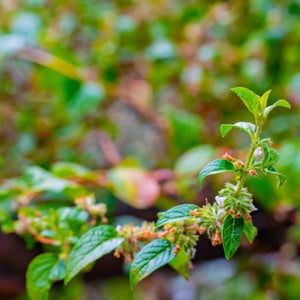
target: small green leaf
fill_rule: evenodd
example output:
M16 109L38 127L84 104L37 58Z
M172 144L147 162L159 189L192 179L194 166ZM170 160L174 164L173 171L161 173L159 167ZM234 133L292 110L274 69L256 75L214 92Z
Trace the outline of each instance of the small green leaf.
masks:
M277 151L269 146L265 144L262 145L262 146L264 153L263 165L265 168L269 168L275 164L276 164L279 159L279 155Z
M224 222L223 227L222 233L223 239L223 246L225 254L225 258L228 259L232 258L233 256L237 250L240 244L244 226L244 222L243 218L234 218L230 215L227 215Z
M262 111L266 108L268 99L271 92L271 90L269 90L265 92L260 98L260 104Z
M64 275L63 267L60 267L60 271L57 270L57 266L60 261L58 255L53 253L45 253L40 255L33 259L28 268L26 275L26 283L28 294L31 300L48 300L49 291L53 282L57 280L63 279Z
M191 211L195 209L200 208L196 205L192 204L184 204L173 207L165 212L163 212L159 213L159 218L157 222L156 221L156 226L157 228L162 226L168 223L176 222L177 221L181 221L192 218L190 214Z
M219 173L235 171L235 169L233 163L227 160L223 159L217 159L207 164L200 172L198 176L198 181L200 186L201 186L203 179L209 175L217 174Z
M248 133L251 139L254 135L256 128L256 127L253 123L247 122L238 122L234 124L222 124L220 128L221 133L222 137L225 137L229 131L233 128L236 128Z
M86 266L92 262L98 259L104 255L112 251L118 247L122 243L124 239L117 237L117 233L113 226L107 225L101 225L86 232L78 241L71 252L69 261L67 267L65 282L68 282L76 275Z
M243 102L249 111L255 116L257 116L260 112L261 111L260 106L260 97L250 90L246 88L241 87L238 87L230 89L243 101Z
M159 268L169 263L175 256L173 252L174 246L167 240L155 240L145 246L135 257L134 261L132 263L130 271L130 283L132 288L140 281L146 277Z
M267 173L275 175L277 178L277 188L278 188L283 185L286 181L287 180L286 176L278 172L275 167L271 166L273 167L270 167L267 171Z
M178 272L181 276L187 280L189 279L190 262L190 258L187 254L183 247L182 247L178 253L175 257L175 258L170 261L169 264L174 270Z
M247 222L244 221L244 232L249 242L252 243L257 234L257 229L253 224L252 220L251 220Z
M281 99L277 101L272 105L267 107L266 107L263 113L265 118L268 116L268 115L274 108L279 107L283 107L288 108L290 109L291 107L288 101Z

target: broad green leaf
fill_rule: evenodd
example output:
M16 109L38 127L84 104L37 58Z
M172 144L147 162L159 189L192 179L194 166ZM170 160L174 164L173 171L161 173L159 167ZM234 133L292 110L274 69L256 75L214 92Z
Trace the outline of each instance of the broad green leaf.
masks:
M175 256L173 250L175 246L171 244L168 240L155 240L145 246L140 252L136 254L134 261L132 263L130 271L130 283L132 288L140 281L146 277L159 268L169 263Z
M271 92L271 90L269 90L265 92L260 98L260 104L262 111L266 108L268 99Z
M177 255L176 254L175 258L170 261L169 264L174 270L178 272L181 276L187 280L189 279L190 262L190 258L187 254L185 250L182 248L181 248Z
M255 116L257 116L260 112L261 111L260 104L260 97L250 90L246 88L241 87L238 87L230 89L232 90L243 102L249 111Z
M244 232L249 242L252 243L257 234L257 229L253 224L252 220L251 220L247 222L244 221Z
M277 101L272 105L267 107L266 107L263 113L265 118L266 117L268 116L268 115L274 108L279 107L283 107L288 108L290 109L291 107L288 101L281 99Z
M223 239L223 247L225 255L225 259L231 259L237 250L240 244L244 226L244 222L243 218L234 218L230 215L227 215L224 222L223 227L222 233Z
M168 223L170 223L178 221L182 221L191 218L190 212L195 209L200 208L196 205L192 204L184 204L173 207L165 212L159 213L159 218L157 222L156 221L156 226L157 228L162 226Z
M277 177L277 188L278 188L285 183L287 179L286 176L278 172L275 167L271 166L273 167L270 167L267 171L267 173L274 175Z
M218 173L235 171L235 169L233 163L227 160L223 159L217 159L207 164L200 172L198 176L198 181L200 186L201 186L203 179L209 175L218 174Z
M40 255L33 259L28 268L26 275L26 283L28 294L31 300L44 300L48 299L49 291L53 282L57 280L63 279L65 274L65 268L63 262L59 260L58 255L53 253L45 253Z
M220 128L221 133L222 137L225 137L229 131L233 128L236 128L248 133L251 139L254 135L256 128L256 127L253 123L247 122L238 122L234 124L222 124Z
M101 225L94 228L85 233L78 241L71 252L69 262L68 260L65 282L67 283L85 267L92 262L98 259L104 255L112 251L118 247L122 243L124 239L117 237L117 233L113 226L107 225Z

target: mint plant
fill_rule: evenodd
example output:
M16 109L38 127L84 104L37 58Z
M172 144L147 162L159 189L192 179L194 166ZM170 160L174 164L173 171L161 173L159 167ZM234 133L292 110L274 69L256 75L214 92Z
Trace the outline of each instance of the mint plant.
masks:
M131 224L114 226L108 224L105 204L96 202L95 197L90 190L95 187L101 187L119 195L122 187L114 186L110 179L117 176L110 173L106 176L101 172L95 172L74 164L58 163L49 172L37 167L29 168L23 176L5 182L0 189L0 197L13 202L12 210L1 209L0 214L1 227L4 232L15 232L23 236L29 245L33 245L36 241L44 244L47 252L36 257L29 265L26 277L29 297L34 300L47 300L51 286L55 281L64 280L67 285L78 273L83 272L92 264L106 254L113 252L116 258L122 257L126 263L130 263L130 283L132 288L140 281L162 266L169 265L182 276L188 280L191 261L195 254L195 247L200 235L206 234L214 246L222 244L226 259L232 258L239 247L243 233L251 244L258 232L252 221L251 214L255 209L252 195L245 186L247 178L253 176L260 178L267 175L276 175L278 187L286 181L286 177L277 171L275 165L279 158L277 151L272 148L271 138L261 138L262 128L271 111L277 107L291 108L287 100L279 100L272 105L267 106L270 90L259 96L245 88L239 87L232 90L242 101L253 116L254 122L242 122L221 125L221 134L224 138L232 129L242 130L249 136L251 143L245 162L228 154L207 164L199 173L198 180L200 187L207 176L226 172L234 173L234 181L225 183L216 196L215 201L200 207L194 204L182 204L160 213L156 223L143 222L141 226ZM52 200L57 197L61 193L70 201L56 209Z

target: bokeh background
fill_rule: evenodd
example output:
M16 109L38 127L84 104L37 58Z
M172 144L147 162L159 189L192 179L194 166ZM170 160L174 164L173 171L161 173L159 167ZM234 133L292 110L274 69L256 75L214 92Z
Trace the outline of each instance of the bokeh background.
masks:
M300 0L209 1L199 0L125 0L115 1L93 0L0 0L0 181L17 176L28 166L36 165L47 169L57 161L73 162L95 170L112 168L125 158L135 159L154 176L165 176L174 171L177 179L162 186L161 198L152 197L148 182L140 182L147 192L139 199L128 199L126 204L113 195L97 193L99 200L108 203L111 222L119 222L136 218L155 220L157 211L179 203L213 201L214 194L227 178L222 176L209 178L201 190L197 185L196 174L206 162L226 152L243 157L250 140L242 133L233 132L222 140L219 131L219 124L251 119L240 101L230 91L230 87L245 86L260 94L272 88L271 101L282 98L291 101L292 110L278 109L266 125L265 136L271 136L281 156L277 168L288 177L287 183L277 191L275 179L252 180L248 182L259 210L253 214L253 222L258 228L258 237L251 246L245 240L235 259L228 262L223 258L222 247L213 248L205 237L200 238L190 281L186 282L168 268L156 272L131 292L126 274L129 269L111 255L100 261L93 270L65 287L61 284L56 284L50 298L58 300L178 299L183 300L206 299L300 299L300 263L299 259L300 223L299 207L300 201ZM29 251L21 238L12 234L0 236L0 299L27 299L24 289L24 274L29 261L42 249L38 246ZM138 209L137 201L144 201L150 208ZM0 195L0 206L9 205Z

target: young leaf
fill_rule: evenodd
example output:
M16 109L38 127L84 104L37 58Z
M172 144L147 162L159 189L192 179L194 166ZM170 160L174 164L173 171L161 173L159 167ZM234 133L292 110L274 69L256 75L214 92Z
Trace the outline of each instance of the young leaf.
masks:
M268 99L271 92L271 90L269 90L265 92L260 98L260 104L262 111L266 108Z
M229 259L233 257L233 256L237 250L240 244L244 226L244 222L243 218L234 218L230 215L227 215L224 222L223 227L222 233L223 239L223 246L226 260L227 259Z
M263 113L265 118L268 116L268 115L274 108L279 107L283 107L288 108L290 109L291 107L288 101L282 99L277 101L272 105L267 107L266 107Z
M176 254L175 258L170 261L169 264L174 270L178 272L181 276L187 280L189 279L190 259L186 252L183 248L181 248L177 255Z
M276 175L277 179L277 188L278 188L283 185L286 181L287 180L286 176L278 172L275 167L271 166L273 167L270 167L267 171L267 173L271 174Z
M78 241L71 252L69 261L67 267L65 282L68 282L76 275L86 266L92 262L98 259L104 255L112 251L116 248L122 243L124 239L117 237L117 233L113 226L107 225L101 225L86 232Z
M200 186L201 186L203 179L209 175L217 174L219 173L226 172L235 171L235 169L233 164L231 161L223 159L217 159L207 164L200 172L198 176L198 181Z
M165 212L159 213L159 218L157 222L156 221L156 226L157 228L162 226L168 223L185 220L191 218L190 212L195 209L200 208L196 205L192 204L184 204L173 207Z
M174 246L167 240L154 240L143 248L135 257L134 261L132 263L130 271L130 283L132 288L140 281L146 277L159 268L169 263L175 256L173 252Z
M249 111L255 116L257 116L260 112L261 111L260 104L260 97L250 90L246 88L241 87L238 87L230 89L232 90L243 102Z
M251 139L254 135L254 134L256 127L253 123L247 122L238 122L234 124L222 124L220 128L221 133L222 137L225 137L229 131L233 128L236 128L248 133Z
M279 159L279 155L277 151L269 146L265 144L262 145L264 153L263 165L265 168L269 168L275 164Z
M251 220L247 222L244 221L244 232L249 242L252 243L257 234L257 229L253 224L252 220Z
M60 261L58 255L53 253L45 253L40 255L33 259L28 268L26 275L26 283L28 294L31 300L47 300L48 298L49 291L53 282L57 280L63 279L64 275L64 268L57 269L57 265Z

